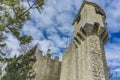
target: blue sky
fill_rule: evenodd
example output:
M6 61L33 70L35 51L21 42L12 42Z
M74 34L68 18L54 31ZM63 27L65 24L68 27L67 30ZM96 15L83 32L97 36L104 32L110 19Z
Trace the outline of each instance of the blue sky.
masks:
M68 45L68 43L72 41L73 33L73 28L72 23L77 13L80 8L82 1L83 0L45 0L45 4L41 13L41 14L35 9L30 12L32 20L31 21L27 21L25 25L24 26L23 30L25 34L32 35L34 39L33 43L39 43L41 48L41 50L43 50L44 55L49 47L50 48L53 54L60 56L60 58L63 53L63 52ZM105 44L105 49L108 65L112 66L116 72L120 73L120 17L120 7L119 9L120 4L120 0L90 0L88 1L92 1L98 4L105 10L107 18L106 19L108 29L110 37L110 39L106 45ZM9 35L9 37L7 41L6 41L8 45L10 45L11 48L13 48L13 55L16 54L18 47L19 49L18 44L19 42L11 35ZM25 3L23 4L27 6L27 4Z

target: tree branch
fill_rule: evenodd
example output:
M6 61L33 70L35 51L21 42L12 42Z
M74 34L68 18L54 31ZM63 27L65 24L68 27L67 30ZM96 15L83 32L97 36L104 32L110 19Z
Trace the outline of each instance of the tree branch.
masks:
M33 9L31 8L35 5L35 1L33 4L34 5L32 5L24 12L20 15L17 17L19 17L25 14L31 9Z

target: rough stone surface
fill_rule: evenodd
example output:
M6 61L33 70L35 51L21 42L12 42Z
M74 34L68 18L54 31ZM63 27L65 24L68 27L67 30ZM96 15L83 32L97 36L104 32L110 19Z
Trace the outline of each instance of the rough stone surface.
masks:
M103 10L97 5L94 3L86 1L84 1L78 14L76 19L73 24L74 26L74 38L73 42L72 42L64 53L62 63L58 61L58 58L55 58L55 60L50 59L50 54L47 54L47 56L43 56L41 52L39 52L36 56L37 60L33 66L33 70L34 69L36 73L36 77L35 80L108 80L107 67L105 54L104 49L104 45L108 40L109 39L108 34L105 23L105 14Z
M71 42L71 44L66 51L63 57L62 67L61 71L61 75L60 80L108 80L107 66L106 61L104 49L104 45L105 43L108 39L108 34L106 29L105 20L105 15L103 11L100 7L93 3L84 1L81 7L81 8L77 16L81 18L75 18L78 20L75 20L73 24L74 24L74 39L72 44ZM99 12L96 12L96 10L97 8Z
M36 73L35 80L59 80L60 78L61 63L61 61L60 63L58 58L53 59L49 58L51 57L49 53L45 56L43 56L41 51L39 51L36 56L37 60L34 64L33 67L33 69L35 72Z

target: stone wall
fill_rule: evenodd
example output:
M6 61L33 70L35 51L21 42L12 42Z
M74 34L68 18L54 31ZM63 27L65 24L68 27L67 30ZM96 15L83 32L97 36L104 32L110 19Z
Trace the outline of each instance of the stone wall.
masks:
M73 42L69 46L64 54L63 59L62 65L61 74L60 80L108 80L107 66L104 49L104 45L108 40L109 39L108 34L105 23L105 16L106 18L104 11L96 4L91 2L85 1L84 1L78 14L74 22L73 21L74 29L74 37Z
M76 49L74 44L72 44L68 47L70 48L67 48L67 49L63 56L62 67L61 71L61 75L60 80L78 80L76 78L78 73L77 73L76 69L79 69L75 67L77 67L77 59L76 61L77 57L75 50Z
M74 29L74 37L73 41L69 46L65 52L63 56L62 65L61 62L60 63L57 57L53 61L50 57L49 51L46 56L44 56L42 55L42 51L41 53L40 50L36 56L37 60L33 66L34 71L35 69L36 75L36 79L34 80L108 80L107 67L107 66L104 49L104 45L108 40L109 39L108 34L106 27L105 20L106 17L104 11L96 4L91 2L85 1L84 1L78 14L74 22L73 21Z
M46 56L43 56L41 51L37 51L39 52L36 54L36 59L37 59L34 65L33 64L33 68L36 74L35 79L36 80L59 80L60 78L61 63L60 61L59 63L59 58L57 57L54 58L56 59L51 59L51 54L48 53Z
M63 58L61 73L61 75L60 80L108 80L107 70L107 66L106 62L104 49L103 47L103 43L98 36L94 35L92 35L88 37L82 42L81 43L81 44L77 46L73 43L69 46L64 55Z

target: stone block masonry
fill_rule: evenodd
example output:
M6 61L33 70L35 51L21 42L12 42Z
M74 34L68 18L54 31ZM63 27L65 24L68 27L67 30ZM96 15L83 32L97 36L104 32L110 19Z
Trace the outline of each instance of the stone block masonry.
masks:
M36 59L37 59L33 66L33 68L36 74L35 79L36 80L59 80L60 78L61 63L62 62L60 62L58 57L55 57L55 59L51 59L51 54L49 53L48 52L46 56L44 56L42 55L42 51L38 51L37 56L36 54Z
M104 49L104 45L108 40L109 39L108 34L106 27L105 20L106 17L104 11L96 4L91 2L85 1L83 1L83 3L79 12L74 22L73 21L74 29L74 38L73 42L69 46L64 54L62 63L60 80L108 80L107 66L105 54Z
M59 62L59 59L56 57L53 61L50 57L52 56L49 53L50 50L48 50L48 52L46 56L43 56L41 51L38 52L36 56L36 60L37 59L34 65L33 64L33 68L36 74L35 80L108 80L107 66L104 48L104 45L108 40L109 39L105 21L106 16L103 10L97 4L84 0L76 18L73 23L74 27L74 37L73 41L66 50L63 56L63 58L62 62Z

